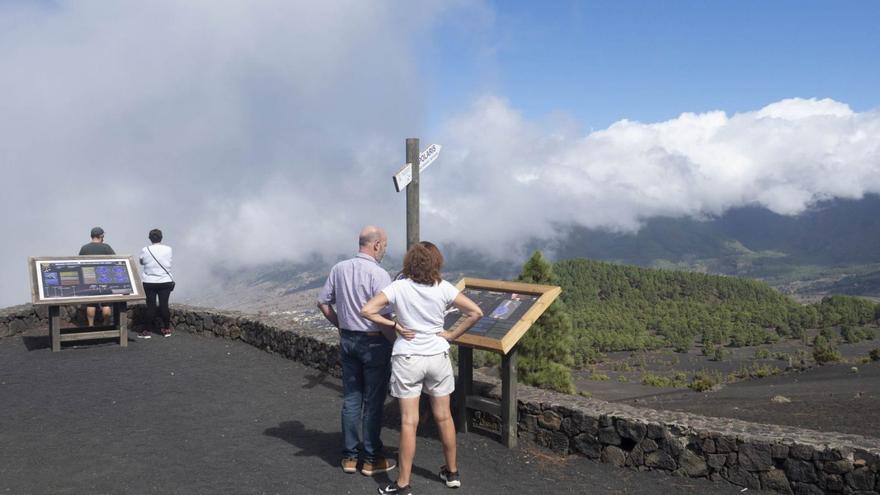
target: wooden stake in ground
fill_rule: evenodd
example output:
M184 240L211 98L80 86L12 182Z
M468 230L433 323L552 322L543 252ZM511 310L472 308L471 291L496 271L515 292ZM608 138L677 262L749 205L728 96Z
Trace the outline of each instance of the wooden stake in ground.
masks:
M419 242L419 193L420 173L419 150L419 138L406 138L406 159L405 163L411 164L411 172L412 176L411 181L406 187L406 228L407 250L414 244Z

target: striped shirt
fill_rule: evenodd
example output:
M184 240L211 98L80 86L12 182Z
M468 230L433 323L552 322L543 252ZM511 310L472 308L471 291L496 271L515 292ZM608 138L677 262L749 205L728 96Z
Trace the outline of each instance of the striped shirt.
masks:
M355 257L338 263L333 267L318 297L318 303L334 305L338 318L340 328L353 331L381 331L380 327L372 322L360 316L361 308L373 297L391 283L390 276L372 256L359 252ZM381 312L390 313L390 307Z

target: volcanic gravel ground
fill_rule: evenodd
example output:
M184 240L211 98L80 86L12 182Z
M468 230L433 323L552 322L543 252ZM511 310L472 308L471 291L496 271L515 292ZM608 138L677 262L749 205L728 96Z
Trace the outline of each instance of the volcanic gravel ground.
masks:
M131 339L127 350L115 345L80 344L77 349L65 344L61 353L50 353L44 328L28 335L0 339L0 494L332 494L375 493L377 486L390 480L385 474L374 478L343 474L338 466L341 437L339 430L340 380L240 342L178 333L170 338ZM475 433L458 435L459 463L463 478L462 494L546 493L637 494L736 494L741 488L702 479L675 478L660 472L643 472L616 468L573 455L564 459L528 448L508 450L492 439ZM429 427L420 430L412 484L416 494L451 494L435 473L442 462L441 445ZM392 455L398 442L397 407L388 401L383 438Z
M880 362L856 365L844 364L819 366L802 372L795 372L731 384L716 392L697 393L687 389L620 401L638 406L691 412L707 416L735 418L753 422L786 425L828 432L840 432L880 438L880 375ZM775 402L770 399L776 396L783 396L792 402ZM859 372L852 371L854 365Z

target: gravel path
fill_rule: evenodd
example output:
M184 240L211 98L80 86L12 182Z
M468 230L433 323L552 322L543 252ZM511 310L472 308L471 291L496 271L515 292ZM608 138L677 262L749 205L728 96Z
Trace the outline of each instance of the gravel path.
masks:
M6 494L369 494L389 478L343 474L338 467L340 382L317 371L237 342L178 333L169 339L131 340L127 350L113 345L83 345L52 354L47 339L38 335L0 339L0 493ZM535 493L654 494L740 493L740 489L723 483L670 477L663 473L619 469L575 456L563 459L529 448L508 450L492 439L476 434L458 435L463 487L457 494ZM440 444L429 427L420 432L413 483L416 495L450 493L434 473L442 461ZM389 400L383 437L388 446L398 445L397 407Z

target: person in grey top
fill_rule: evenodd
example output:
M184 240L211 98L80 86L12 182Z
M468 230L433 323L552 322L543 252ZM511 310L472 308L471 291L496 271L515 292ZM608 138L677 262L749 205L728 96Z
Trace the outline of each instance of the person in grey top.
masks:
M341 418L343 436L342 467L345 473L356 473L360 453L363 458L361 473L368 476L389 471L396 466L395 461L384 457L382 453L381 430L382 412L390 376L391 343L395 336L393 327L385 328L361 317L360 312L364 304L391 282L388 272L379 265L387 250L387 236L383 228L368 226L362 229L359 238L359 251L355 257L337 263L332 269L318 297L317 306L328 320L339 329L344 396ZM358 437L362 426L363 441ZM363 452L359 452L359 444L363 446Z
M82 246L79 252L79 255L115 255L115 252L109 244L104 243L104 230L100 227L93 227L90 232L91 238L90 242Z
M90 230L91 241L80 248L79 255L115 255L115 252L109 244L104 243L104 230L100 227L95 227ZM95 326L94 325L97 308L102 308L102 317L105 324L110 321L111 315L111 308L109 305L91 304L86 307L87 322L89 327Z

